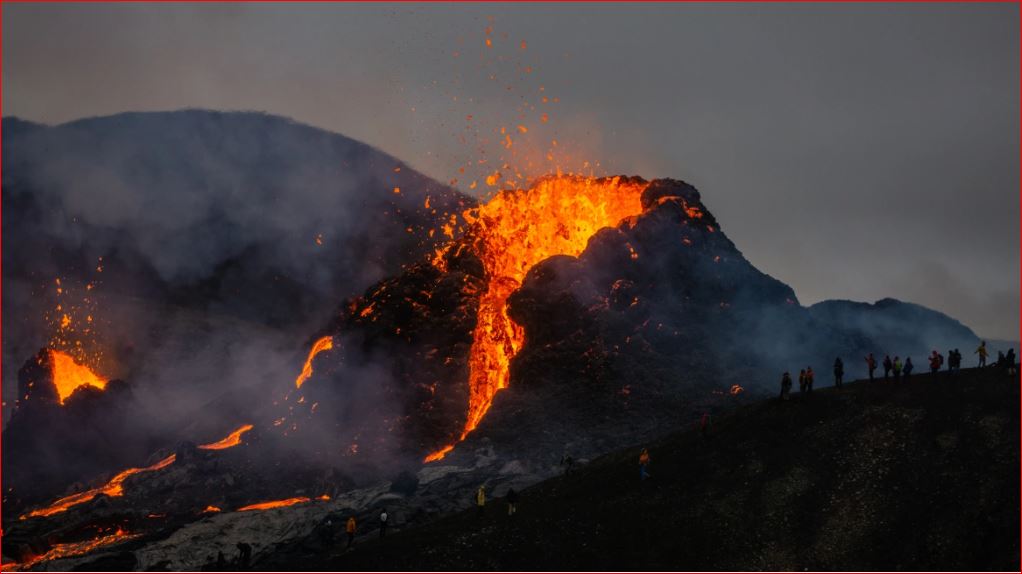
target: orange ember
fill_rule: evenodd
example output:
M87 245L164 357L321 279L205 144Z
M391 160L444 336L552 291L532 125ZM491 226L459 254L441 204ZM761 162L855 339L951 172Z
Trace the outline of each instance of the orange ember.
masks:
M480 299L477 323L470 352L470 399L467 420L459 441L476 428L488 410L497 391L508 386L510 362L524 343L524 330L507 316L506 300L520 285L530 268L549 257L560 254L578 256L586 247L589 239L600 229L618 224L622 219L642 213L641 195L648 184L623 181L619 178L599 179L574 176L558 176L541 180L528 190L504 190L483 205L466 211L463 216L471 226L468 234L483 262L489 277L488 290ZM425 462L442 459L454 446L450 444L426 457Z
M239 445L241 442L241 436L253 428L253 424L246 424L235 430L226 437L217 442L201 445L197 448L207 450L221 450L233 447Z
M333 340L331 336L324 336L316 341L313 345L305 362L302 370L295 382L297 388L301 388L302 384L313 374L312 363L315 356L321 352L333 348Z
M257 503L239 508L238 511L265 510L275 508L286 507L304 503L310 502L310 498L306 497L294 497L287 499Z
M209 505L201 512L206 513L214 513L221 512L221 508L211 505Z
M138 538L142 534L131 534L119 529L115 533L84 541L56 544L45 553L34 557L26 562L17 564L4 564L4 571L29 569L36 564L53 560L83 555L100 548Z
M735 384L730 387L729 393L732 395L737 395L743 392L744 388L737 384Z
M52 377L57 390L60 405L77 389L84 386L92 386L103 390L108 382L97 375L87 367L79 364L69 355L63 352L50 349L50 355L52 370Z

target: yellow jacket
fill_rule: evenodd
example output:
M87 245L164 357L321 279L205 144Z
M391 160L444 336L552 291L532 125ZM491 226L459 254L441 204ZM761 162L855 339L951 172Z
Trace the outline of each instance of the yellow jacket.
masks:
M477 490L476 501L478 506L484 506L486 502L486 497L484 488L480 487L478 491Z

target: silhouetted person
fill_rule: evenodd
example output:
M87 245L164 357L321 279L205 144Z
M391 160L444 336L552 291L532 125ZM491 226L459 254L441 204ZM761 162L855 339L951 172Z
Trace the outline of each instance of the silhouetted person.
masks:
M806 374L806 391L807 395L811 393L813 389L814 377L814 372L811 366L807 367Z
M566 454L567 455L562 456L561 463L564 470L564 475L570 475L574 468L574 461L571 456Z
M864 358L867 364L869 381L873 383L874 377L874 372L877 367L877 362L872 352L871 352Z
M516 507L518 500L518 494L513 488L509 488L506 497L506 501L508 505L508 515L510 516L514 515L516 511Z
M929 364L930 370L932 375L936 375L940 368L941 363L940 356L936 350L933 350L929 358Z
M883 362L884 376L884 380L887 381L889 380L891 371L893 370L893 363L889 355L885 355Z
M899 357L895 356L892 367L895 382L899 382L901 377L902 367L902 363Z
M835 387L842 387L844 370L843 363L840 357L836 357L834 364Z
M238 565L239 569L247 569L250 565L252 549L251 545L242 542L235 544L239 551Z
M806 394L806 372L804 368L800 370L799 378L800 392L800 396Z
M957 347L954 351L954 370L956 373L960 371L961 367L962 359L962 355L959 349Z
M949 350L947 354L947 364L948 368L947 369L949 373L953 372L954 364L954 350Z
M648 468L650 461L650 457L647 449L643 448L640 454L639 461L640 476L640 480L643 481L652 477L648 472Z
M380 516L380 539L384 538L388 525L389 516L386 510L382 509Z
M1016 364L1016 358L1015 351L1012 347L1008 352L1006 356L1007 371L1009 375L1014 375L1017 373Z
M357 526L356 520L354 516L350 516L346 523L345 531L347 536L347 544L346 548L351 548L354 540Z
M910 357L907 357L903 368L904 380L907 382L914 368Z
M780 399L787 402L790 398L790 392L792 385L792 380L789 372L785 371L782 376L781 383L781 388Z
M699 429L701 438L705 440L709 432L710 422L710 415L708 412L704 412L702 416L700 421L700 425Z
M979 358L978 367L985 367L988 354L985 341L981 341L981 343L974 353L978 355Z

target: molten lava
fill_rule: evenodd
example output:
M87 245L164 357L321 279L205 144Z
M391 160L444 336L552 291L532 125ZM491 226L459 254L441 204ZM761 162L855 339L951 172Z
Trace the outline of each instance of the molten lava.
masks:
M528 190L504 190L483 205L466 211L462 216L472 225L466 235L483 262L489 279L487 292L481 297L469 360L470 368L469 382L470 398L466 423L458 440L464 439L480 422L488 410L497 391L508 385L510 363L524 343L524 330L507 316L506 300L520 285L530 268L549 257L562 254L578 257L596 231L642 212L641 196L648 184L614 178L600 179L572 176L559 176L541 180ZM448 445L426 456L425 463L442 459L454 446Z
M226 437L216 442L198 446L199 449L208 450L221 450L233 447L239 445L241 442L241 436L253 428L253 424L246 424L233 431Z
M31 517L49 516L63 512L73 507L90 501L99 494L104 494L110 497L118 497L123 495L123 483L128 477L138 474L152 472L162 469L174 463L176 459L176 454L172 454L152 465L142 468L129 468L119 473L104 485L65 497L59 499L49 506L32 511L20 517L21 521ZM199 446L198 448L208 450L220 450L233 447L241 443L241 435L253 428L249 423L237 429L220 441Z
M132 534L119 529L115 533L83 541L56 544L45 553L34 557L22 563L14 564L4 564L4 570L26 570L38 563L87 554L99 548L104 547L138 538L142 534Z
M108 381L97 375L87 367L79 364L69 355L63 352L50 349L50 356L52 371L52 378L58 394L60 405L75 391L82 386L93 386L103 391Z
M313 345L305 362L302 370L295 382L297 388L301 389L302 384L313 374L312 363L314 357L323 351L328 350L333 348L333 340L331 336L324 336L316 341Z
M286 507L309 502L311 499L307 497L295 497L286 499L259 503L244 506L238 509L239 513L241 511L264 510L275 508Z

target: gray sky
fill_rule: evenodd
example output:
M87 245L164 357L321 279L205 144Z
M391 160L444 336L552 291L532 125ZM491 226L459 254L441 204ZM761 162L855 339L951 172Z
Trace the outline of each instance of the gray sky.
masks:
M888 295L949 312L986 337L1019 337L1019 10L1016 4L831 4L459 5L255 4L248 5L34 4L3 5L3 114L49 123L125 111L198 108L262 110L333 130L377 146L442 181L454 180L464 190L504 160L530 178L552 168L685 179L698 187L727 234L756 266L793 286L804 305L832 297L871 301ZM504 148L500 126L515 140L513 148Z

